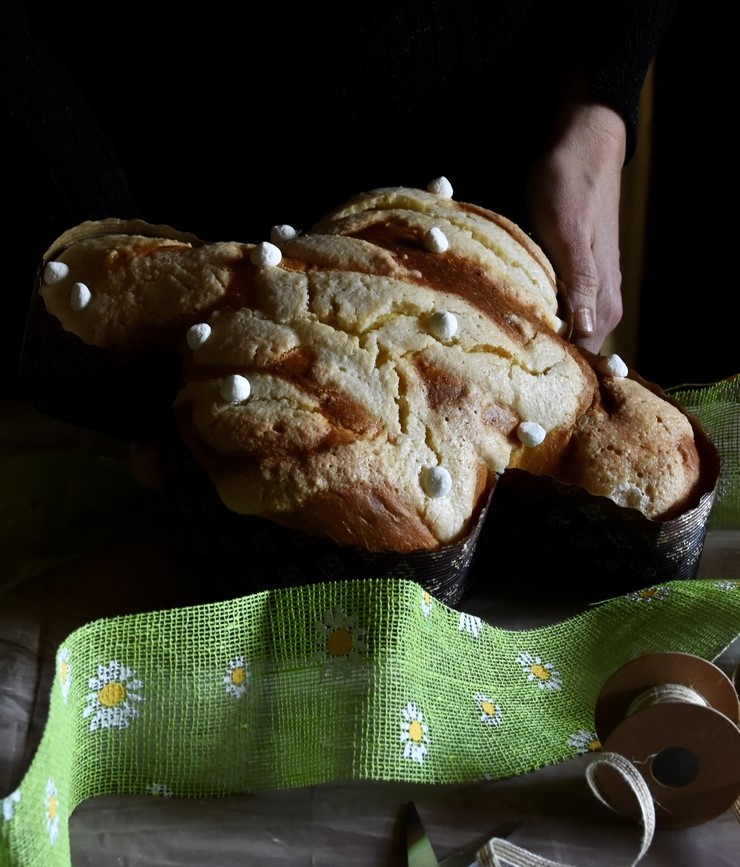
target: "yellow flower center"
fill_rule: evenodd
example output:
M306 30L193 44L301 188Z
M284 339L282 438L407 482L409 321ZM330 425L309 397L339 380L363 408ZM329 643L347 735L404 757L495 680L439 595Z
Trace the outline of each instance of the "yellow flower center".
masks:
M125 697L125 688L120 682L112 681L104 686L98 693L98 698L101 704L107 707L115 707L121 703Z
M547 680L550 678L550 674L543 664L539 664L532 665L530 670L534 676L541 680Z
M327 647L328 653L332 656L340 656L348 654L352 648L352 636L350 631L345 628L340 628L332 631L329 635L327 641Z
M57 798L55 795L51 795L48 800L47 807L48 816L52 820L56 819L57 811Z
M62 682L64 683L68 680L69 674L69 668L68 664L66 660L62 660L60 666L60 677Z
M493 716L495 712L494 706L490 700L485 700L481 702L481 711L488 716Z
M602 746L600 740L596 739L589 741L588 746L588 751L597 751L601 750Z
M232 683L236 685L240 685L244 683L246 679L246 671L244 666L239 666L231 669L231 679Z
M417 720L412 720L409 725L409 735L410 739L416 743L422 742L423 737L423 729L421 723Z

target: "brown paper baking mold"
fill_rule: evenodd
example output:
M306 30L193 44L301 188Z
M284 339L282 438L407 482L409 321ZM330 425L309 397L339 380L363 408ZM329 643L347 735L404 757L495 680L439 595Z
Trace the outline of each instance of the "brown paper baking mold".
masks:
M264 589L331 580L399 577L414 580L442 601L454 607L478 587L505 594L507 587L537 589L580 591L590 602L664 582L696 578L719 472L718 454L694 419L704 465L703 490L697 504L673 521L651 521L636 510L621 508L607 498L593 496L582 489L519 470L507 470L497 481L469 536L456 545L405 554L367 552L284 528L260 517L239 515L226 509L209 479L183 444L175 442L169 452L169 502L171 511L173 550L183 576L200 588L222 597L240 595Z
M525 580L532 591L540 588L549 592L562 588L579 588L589 602L669 581L696 578L719 478L720 462L718 452L706 435L697 419L689 416L702 457L701 489L695 504L675 519L664 521L651 520L636 510L621 507L605 497L595 496L578 487L516 469L509 469L498 479L480 539L470 583L479 583L505 590L506 583Z
M479 538L485 522L486 508L481 511L469 535L458 543L433 551L375 553L354 547L340 546L330 540L312 536L284 527L260 517L235 514L224 505L210 481L185 446L178 442L168 449L167 472L170 482L167 495L170 511L173 551L180 572L199 592L215 599L229 598L267 589L336 580L401 578L415 581L436 598L454 607L459 603L469 589L471 570Z

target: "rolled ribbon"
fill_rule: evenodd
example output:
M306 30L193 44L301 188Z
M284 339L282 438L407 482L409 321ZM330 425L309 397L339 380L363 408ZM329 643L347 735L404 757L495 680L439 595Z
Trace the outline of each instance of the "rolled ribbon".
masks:
M605 684L597 700L595 715L597 733L606 751L624 756L638 769L650 791L656 806L656 824L661 827L681 828L702 823L717 816L735 804L740 796L740 738L738 697L730 678L710 662L692 654L667 652L642 655L621 667ZM621 776L606 767L597 774L599 787L606 802L623 815L637 817L634 798Z

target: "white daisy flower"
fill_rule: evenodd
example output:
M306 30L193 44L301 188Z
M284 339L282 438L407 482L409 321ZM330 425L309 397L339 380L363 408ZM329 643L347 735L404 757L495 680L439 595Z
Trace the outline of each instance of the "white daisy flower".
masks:
M423 764L428 751L428 726L423 720L423 715L414 702L409 702L402 712L401 732L400 739L404 746L403 758Z
M53 780L49 779L46 784L45 805L45 820L47 832L52 846L55 842L59 832L59 811L58 790Z
M476 616L464 613L460 613L458 627L460 631L465 631L469 633L476 639L480 637L483 629L483 622L481 618Z
M500 726L503 721L503 715L500 706L492 699L483 693L479 692L473 696L480 712L480 721L490 726Z
M113 659L108 665L99 665L97 677L89 678L88 684L90 691L87 697L88 704L83 711L83 717L91 716L90 731L95 731L99 728L113 728L124 729L135 719L140 716L139 705L144 699L140 691L143 686L143 681L137 678L135 671Z
M554 669L553 664L542 660L540 656L536 656L526 652L522 652L519 656L517 660L526 674L529 682L536 683L540 689L559 690L562 686L562 679L560 673Z
M20 790L17 789L0 801L0 812L4 820L9 822L13 818L16 804L20 803L21 797Z
M578 753L583 754L590 752L595 752L601 750L602 745L596 733L582 729L568 736L568 745L576 749Z
M670 588L665 586L657 585L638 590L627 594L627 598L633 601L642 602L647 602L658 601L663 599L670 594Z
M429 591L423 589L421 592L421 610L425 617L429 617L431 613L433 606L433 598Z
M65 647L61 647L57 656L57 674L64 703L66 704L67 702L72 680L72 674L71 655L69 649Z
M715 582L715 586L719 589L730 591L736 590L740 589L740 580L723 580L725 579Z
M225 686L226 693L236 698L241 698L246 694L251 676L248 664L243 656L238 656L229 661L226 670L222 679Z
M157 797L163 797L167 798L172 797L174 793L170 787L166 785L157 783L153 783L147 786L147 794Z
M319 658L346 658L355 657L367 651L367 645L365 641L365 629L355 626L355 618L348 614L342 607L338 606L325 612L323 621L316 623L316 629L319 634L317 641L317 647Z

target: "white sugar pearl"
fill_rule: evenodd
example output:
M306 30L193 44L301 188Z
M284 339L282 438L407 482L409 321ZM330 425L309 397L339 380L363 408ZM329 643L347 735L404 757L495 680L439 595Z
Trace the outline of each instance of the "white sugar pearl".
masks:
M449 242L443 231L437 227L432 227L425 233L424 240L424 245L427 250L438 253L445 252L449 247Z
M458 329L458 322L456 317L453 313L446 311L437 311L430 316L428 321L430 330L433 335L439 339L443 340L447 340L453 337L456 333Z
M70 294L70 305L73 310L78 312L85 308L89 303L91 299L91 292L85 283L77 282L73 284Z
M295 238L298 234L295 228L286 224L280 224L272 227L270 234L270 239L273 244L278 245L282 242Z
M186 340L188 347L192 350L197 350L205 344L209 338L212 331L211 326L207 323L196 323L189 328L186 334Z
M453 190L452 186L446 177L442 176L429 182L427 186L427 191L437 194L445 198L452 198L453 194Z
M558 335L567 339L569 335L570 327L568 322L557 317L556 318L556 324L557 322L556 332Z
M534 447L539 445L545 440L546 432L542 426L535 422L522 422L517 429L517 435L521 443L528 447Z
M250 255L250 259L251 263L259 267L273 267L278 265L282 258L282 254L279 248L274 244L270 242L261 242L255 246Z
M219 388L222 398L229 403L237 404L247 400L251 392L251 386L249 380L241 375L236 374L228 376L221 380Z
M452 480L449 471L443 467L438 466L427 469L422 476L422 486L426 494L433 498L440 498L448 495L452 487Z
M69 268L64 262L51 261L45 265L43 276L43 282L48 285L55 284L65 279L69 273Z
M629 371L627 366L618 354L612 354L603 358L599 362L598 367L599 371L606 375L621 378L627 377Z

